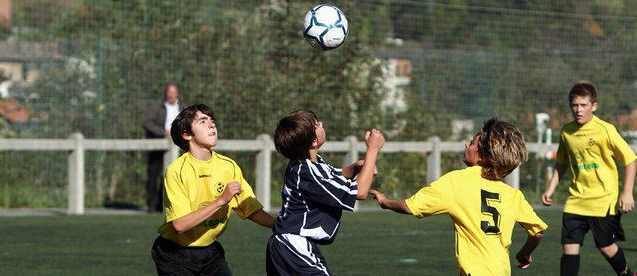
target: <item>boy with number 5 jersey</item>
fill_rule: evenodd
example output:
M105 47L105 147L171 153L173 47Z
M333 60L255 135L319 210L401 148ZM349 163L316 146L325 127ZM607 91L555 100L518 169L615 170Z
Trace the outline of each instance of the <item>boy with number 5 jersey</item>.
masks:
M538 245L544 231L548 226L537 216L520 191L503 183L502 179L525 161L527 157L523 134L513 125L493 118L486 122L469 143L465 144L464 162L469 168L453 171L444 175L406 200L388 200L384 194L374 190L370 191L374 195L382 208L405 214L412 214L418 218L442 214L448 214L453 220L456 239L456 256L458 263L459 275L488 276L502 276L511 274L508 249L510 245L513 228L516 222L526 229L529 235L525 244L516 255L520 268L527 268L531 262L531 254Z

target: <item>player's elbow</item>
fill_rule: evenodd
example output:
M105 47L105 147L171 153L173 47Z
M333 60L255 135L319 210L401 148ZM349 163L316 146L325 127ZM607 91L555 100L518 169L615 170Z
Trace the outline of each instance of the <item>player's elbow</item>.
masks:
M363 200L367 199L367 198L369 194L370 188L369 186L365 187L360 187L363 185L359 185L357 192L357 200Z
M539 232L534 235L529 235L529 238L536 241L540 241L543 236L543 232Z
M398 204L397 208L399 213L410 215L414 215L413 214L407 204L405 200L401 200L397 202Z
M176 221L172 221L172 225L175 231L178 235L181 235L191 229L187 228L185 224L180 222L179 220L174 220Z

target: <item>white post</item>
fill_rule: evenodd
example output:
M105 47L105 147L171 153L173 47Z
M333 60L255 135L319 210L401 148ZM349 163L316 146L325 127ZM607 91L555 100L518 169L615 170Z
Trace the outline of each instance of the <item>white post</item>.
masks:
M347 152L344 159L344 166L348 166L352 164L357 161L358 161L359 157L358 151L356 147L357 142L357 138L354 136L346 136L345 141L349 143L348 151ZM359 206L358 202L356 202L354 207L354 211L358 210Z
M356 147L357 142L357 138L354 136L347 136L344 141L349 143L349 147L346 155L344 159L344 164L345 166L350 165L355 162L359 160L359 155L358 151Z
M548 186L552 178L553 172L553 154L548 155L549 152L548 148L543 154L548 162L548 164L546 168L547 174L546 173L545 189L549 187ZM552 144L552 129L547 127L546 134L545 144L547 148Z
M173 143L171 138L170 137L166 139L168 143L168 149L164 152L163 161L163 174L165 174L166 170L171 163L179 157L179 147L177 146Z
M440 138L436 136L432 136L428 140L432 145L432 150L428 153L427 160L427 185L440 178L441 174L441 157Z
M75 148L70 153L68 157L68 209L67 213L71 215L79 215L84 214L84 141L84 136L80 133L73 133L69 139L73 139L75 142Z
M509 175L505 177L504 182L516 189L519 189L520 179L520 170L518 166L517 168L512 171Z
M270 202L271 196L271 159L272 151L271 144L272 142L270 136L266 134L260 134L257 138L262 144L262 148L257 155L256 160L256 192L257 198L263 205L263 210L267 212L271 210Z

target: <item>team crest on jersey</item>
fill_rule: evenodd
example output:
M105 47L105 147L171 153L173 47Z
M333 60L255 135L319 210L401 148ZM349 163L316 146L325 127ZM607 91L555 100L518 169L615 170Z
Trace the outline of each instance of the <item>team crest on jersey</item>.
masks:
M222 182L219 182L215 184L213 188L214 188L214 189L217 194L221 194L224 191L225 187Z
M594 140L591 138L590 138L587 144L588 144L589 147L593 147L595 144Z

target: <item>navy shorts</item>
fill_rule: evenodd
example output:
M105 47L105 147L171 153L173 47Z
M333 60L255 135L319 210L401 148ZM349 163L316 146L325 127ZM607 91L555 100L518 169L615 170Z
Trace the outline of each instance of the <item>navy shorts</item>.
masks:
M216 241L205 247L183 247L169 240L159 236L154 242L151 253L159 276L180 275L192 276L199 275L232 276L232 274L225 259L225 253L220 243Z
M330 276L332 275L327 267L325 260L315 243L302 236L290 234L278 234L272 236L268 242L266 256L266 271L268 276Z
M584 238L589 229L593 234L594 240L597 247L600 248L606 247L618 241L625 241L625 235L621 223L621 215L608 215L604 217L595 217L585 216L567 213L563 213L562 239L561 240L562 244L578 244L583 245Z

